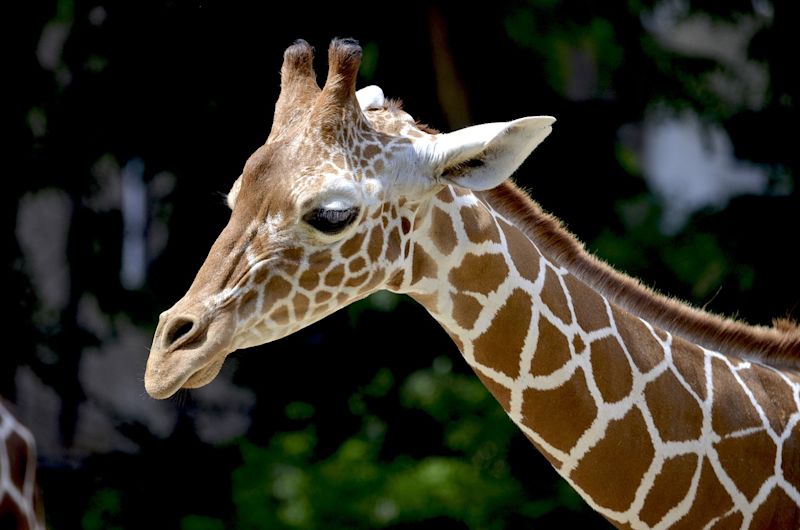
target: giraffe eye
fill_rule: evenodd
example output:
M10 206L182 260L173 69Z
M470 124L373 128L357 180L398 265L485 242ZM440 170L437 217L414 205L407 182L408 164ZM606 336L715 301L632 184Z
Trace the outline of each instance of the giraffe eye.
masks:
M334 234L340 232L355 221L358 216L359 208L316 208L310 212L304 217L304 221L319 231L326 234Z

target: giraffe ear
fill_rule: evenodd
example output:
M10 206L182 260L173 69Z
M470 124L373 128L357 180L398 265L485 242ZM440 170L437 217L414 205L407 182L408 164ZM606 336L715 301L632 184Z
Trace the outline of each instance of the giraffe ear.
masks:
M550 134L555 118L548 116L522 118L508 122L483 124L440 135L436 138L429 156L439 180L451 183L478 191L495 187L511 176L532 151L537 146Z
M385 103L385 99L384 94L381 88L375 85L371 85L361 89L356 92L356 97L362 111L366 111L372 109L379 109L383 107Z
M226 197L226 202L229 208L229 209L233 210L241 187L242 175L240 175L236 180L233 185Z

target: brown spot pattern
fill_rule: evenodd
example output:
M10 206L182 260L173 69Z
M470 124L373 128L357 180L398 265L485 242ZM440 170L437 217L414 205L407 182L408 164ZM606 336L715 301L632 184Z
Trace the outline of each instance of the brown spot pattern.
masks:
M663 441L679 441L697 439L700 435L702 430L703 412L699 404L681 384L671 371L667 370L647 385L644 392L648 408L651 412L654 423Z
M387 260L391 262L395 261L400 254L401 248L401 238L399 229L395 226L390 233L388 238L388 242L386 252L386 256Z
M284 299L291 291L292 287L290 283L279 276L273 276L268 282L265 287L264 294L264 307L267 308L271 307L275 302Z
M401 220L401 226L402 232L405 236L406 235L410 232L411 228L411 224L410 220L406 217L402 217Z
M245 320L251 317L255 311L257 303L257 293L252 290L244 294L239 304L238 311L239 320Z
M722 518L715 522L711 528L711 530L740 530L743 519L743 515L737 511L730 514Z
M308 290L313 290L319 283L319 274L314 270L305 270L300 276L299 280L299 284L303 289Z
M378 146L374 144L370 144L365 148L363 153L364 157L368 158L372 158L376 156L380 153L380 150Z
M530 371L533 376L543 376L548 375L560 368L570 359L569 345L565 336L551 323L542 315L539 320L537 345L531 363L531 367Z
M526 389L523 394L522 414L524 423L539 434L547 443L562 451L569 451L593 422L597 413L597 408L589 393L583 370L578 368L569 380L559 387L551 390Z
M270 318L278 324L283 325L287 324L289 320L289 311L287 305L281 305L271 312Z
M593 375L604 401L608 403L619 401L630 393L633 382L633 374L627 357L614 336L610 336L591 342L591 362Z
M383 233L381 229L377 227L373 227L371 231L367 249L368 256L371 262L375 262L380 256L382 252L383 242Z
M496 243L500 243L500 236L495 221L484 205L479 204L472 206L464 206L460 208L460 213L462 221L462 225L469 240L475 243L481 243L487 241L491 241Z
M761 431L746 436L733 438L726 438L714 445L719 456L719 460L723 468L740 491L751 501L763 483L773 474L774 464L777 453L777 447L766 432Z
M672 527L687 530L695 530L703 527L710 521L727 513L733 506L733 502L719 481L713 469L707 459L703 459L701 473L695 498L690 510Z
M460 293L452 293L451 296L453 304L453 318L462 328L471 329L479 316L483 306L472 296Z
M564 279L567 290L574 295L580 292L580 303L573 303L578 325L587 333L593 331L608 327L610 324L605 303L602 297L585 284L581 282L571 274L567 274Z
M450 186L444 187L441 191L437 193L436 198L441 201L445 203L450 203L454 200L450 190Z
M800 454L800 423L796 423L790 436L783 444L782 465L782 470L785 478L792 484L800 484L800 458L796 455Z
M414 246L412 266L412 284L415 284L425 277L432 278L436 278L437 265L434 261L421 246L415 243Z
M567 300L558 278L556 274L549 267L546 268L544 285L541 294L542 300L548 307L552 311L554 315L567 324L572 322L572 320ZM573 296L577 293L572 293Z
M621 310L617 306L612 304L612 313L621 337L633 360L640 372L647 373L664 359L663 348L650 331L639 319Z
M429 232L429 236L434 243L439 252L445 255L449 255L455 247L457 242L457 237L452 224L452 220L450 216L438 207L434 206L431 215L431 224Z
M751 523L751 528L787 529L800 527L800 509L784 491L779 488L775 488L761 505L756 512Z
M309 263L311 268L319 269L323 269L330 263L332 259L332 255L330 249L326 249L312 253L309 257Z
M332 294L328 291L319 291L315 293L314 299L315 303L319 304L325 302L331 298Z
M455 344L460 352L464 353L464 347L463 343L459 337L456 334L448 332L448 334ZM436 303L429 303L431 304L426 304L427 307L434 307Z
M783 432L790 417L797 410L791 387L772 370L753 363L750 368L741 372L742 376L747 376L746 382L756 401L761 407L775 432L779 433Z
M362 288L362 292L366 292L376 287L383 282L386 276L385 270L381 269L376 269L372 274L369 280Z
M310 302L309 298L301 293L297 293L294 297L292 301L296 317L296 318L300 319L304 318L308 310Z
M495 382L495 381L479 372L476 373L484 385L506 411L510 410L511 406L510 402L511 398L511 393L509 389Z
M388 289L399 289L403 282L405 275L404 269L401 269L388 280L386 285Z
M451 270L449 274L449 280L455 289L461 291L468 291L487 294L497 289L508 276L508 268L502 255L496 254L487 254L479 255L468 253L464 258L459 266Z
M686 497L690 488L692 479L697 469L698 463L698 456L693 454L687 454L674 457L665 461L660 472L656 477L652 487L648 493L639 515L642 521L652 526L658 523L666 514L670 510Z
M342 283L345 273L343 264L337 265L328 272L325 277L325 285L332 287L338 286Z
M369 275L368 271L366 271L359 275L350 278L344 283L348 287L357 287L364 283L367 279Z
M583 458L570 476L579 486L593 493L592 498L600 505L613 510L624 511L632 502L638 487L654 456L654 449L649 436L644 418L639 408L633 408L623 418L611 422L607 427L606 434ZM618 457L626 454L625 458Z
M492 368L514 378L519 374L519 360L531 320L532 302L530 296L524 291L516 288L498 311L487 330L474 341L474 355L477 361L484 365Z
M366 231L362 231L354 235L349 239L342 244L340 248L340 253L342 257L346 259L349 258L360 250L364 242L366 235Z
M704 353L700 348L693 344L691 344L679 337L673 337L673 342L671 347L673 364L677 370L689 386L698 396L702 400L706 400L707 396L706 379L704 367Z
M28 460L30 458L28 445L26 441L15 432L13 431L9 433L6 441L7 455L13 455L9 462L10 470L10 477L13 484L21 491L23 490Z
M359 256L348 263L348 270L353 273L357 273L366 266L366 260L362 257Z
M720 393L714 396L712 407L712 427L717 434L723 436L732 432L761 425L760 419L756 410L741 386L735 379L729 368L721 359L712 358L712 376L715 390L725 391L724 395Z
M510 255L514 266L521 276L531 282L535 282L538 276L541 256L530 241L517 227L508 224L501 220L499 222L505 234L508 251Z
M260 284L264 282L270 270L266 267L260 266L256 272L253 280L255 284Z
M303 249L299 247L285 249L283 252L283 257L284 261L283 266L285 272L289 275L294 275L298 269L304 253Z
M15 503L10 495L3 495L0 499L0 528L6 529L27 530L31 530L26 519Z

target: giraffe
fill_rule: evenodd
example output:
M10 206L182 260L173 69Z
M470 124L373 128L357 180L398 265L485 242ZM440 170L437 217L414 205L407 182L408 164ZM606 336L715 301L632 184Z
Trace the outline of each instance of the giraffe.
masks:
M44 530L45 526L42 508L36 487L36 450L34 438L28 429L13 415L4 402L0 399L0 528L5 529L30 530Z
M155 398L167 398L180 388L195 388L213 381L229 352L282 338L381 288L412 296L443 326L473 370L532 444L595 510L619 528L795 528L800 526L800 331L787 321L773 327L751 326L701 311L655 293L591 256L573 236L507 179L551 131L554 118L542 116L474 126L443 134L421 126L376 86L354 90L361 52L355 40L333 40L328 52L328 76L322 89L316 84L311 46L300 40L285 51L273 124L266 143L249 158L227 197L232 214L185 296L160 316L145 373L146 391Z

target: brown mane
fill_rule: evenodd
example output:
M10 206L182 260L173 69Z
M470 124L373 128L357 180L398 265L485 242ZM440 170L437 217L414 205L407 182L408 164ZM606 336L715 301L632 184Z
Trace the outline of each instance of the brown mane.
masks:
M755 326L706 312L676 299L665 296L643 285L637 280L617 271L607 264L587 252L582 244L553 216L544 212L541 208L513 183L507 181L498 187L480 194L491 206L522 229L546 255L623 309L659 327L708 349L757 361L776 367L795 370L800 369L800 327L786 319L776 320L775 327Z

